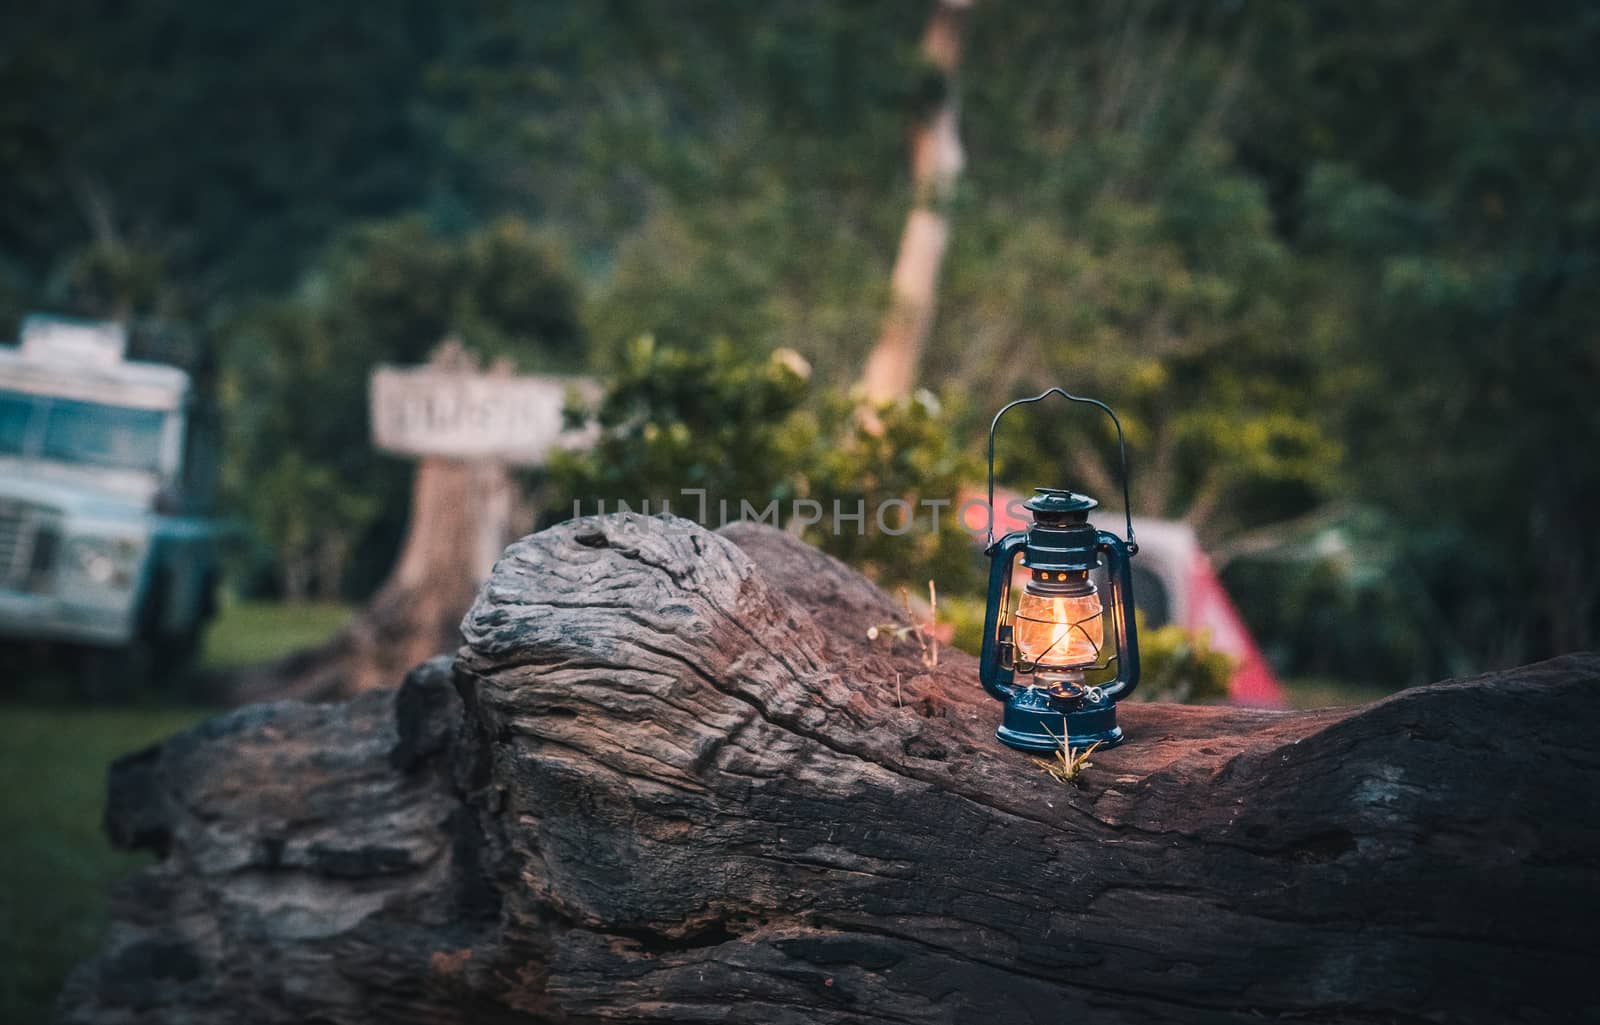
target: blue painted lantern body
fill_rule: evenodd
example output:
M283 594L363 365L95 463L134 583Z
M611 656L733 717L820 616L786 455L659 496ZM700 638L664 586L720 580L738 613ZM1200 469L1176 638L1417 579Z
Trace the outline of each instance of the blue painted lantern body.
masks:
M1011 747L1034 751L1058 750L1064 742L1077 749L1097 742L1109 747L1124 739L1116 720L1116 702L1132 693L1139 680L1139 660L1129 558L1137 552L1129 516L1127 540L1088 523L1088 513L1099 504L1094 499L1064 490L1038 489L1026 506L1034 519L1030 527L992 540L987 550L991 563L979 677L987 692L1004 705L997 738ZM1052 393L1100 407L1116 421L1115 414L1104 404L1055 389L1008 405L996 417L990 432L990 505L993 509L993 433L1004 413L1015 405L1039 401ZM1018 556L1030 576L1013 612L1010 593ZM1090 575L1104 568L1106 585L1103 594ZM1124 453L1124 500L1127 504L1126 462ZM1115 677L1107 681L1102 677L1115 666Z

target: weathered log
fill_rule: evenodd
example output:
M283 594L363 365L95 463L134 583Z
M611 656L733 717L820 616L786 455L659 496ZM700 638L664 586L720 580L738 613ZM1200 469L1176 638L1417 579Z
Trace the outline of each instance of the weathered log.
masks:
M1095 754L1078 787L1064 786L991 737L997 711L977 687L973 660L953 652L929 671L912 651L867 642L865 625L894 617L894 603L848 569L774 530L743 525L715 535L686 522L625 515L568 522L510 547L466 618L461 655L419 666L399 688L324 707L289 702L237 710L114 766L107 823L117 843L156 850L161 860L117 887L106 948L71 977L59 1009L68 1022L707 1022L774 1023L1159 1021L1566 1022L1600 1014L1587 972L1600 958L1593 917L1600 908L1600 657L1583 654L1501 674L1413 689L1361 708L1292 713L1160 705L1124 705L1125 745Z

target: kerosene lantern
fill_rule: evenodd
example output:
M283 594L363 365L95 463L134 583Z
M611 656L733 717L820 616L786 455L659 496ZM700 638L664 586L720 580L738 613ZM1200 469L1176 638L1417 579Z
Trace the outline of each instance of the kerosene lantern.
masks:
M987 551L991 564L980 669L981 682L989 694L1004 704L997 738L1011 747L1033 751L1059 750L1064 742L1074 748L1116 745L1124 736L1116 721L1116 702L1132 693L1140 677L1129 558L1137 552L1129 510L1125 443L1117 415L1104 403L1052 388L1038 395L1003 406L991 424L988 455L990 527ZM1040 487L1025 505L1034 520L1028 528L994 539L994 437L1002 416L1016 406L1038 402L1053 394L1102 409L1117 427L1127 535L1124 539L1088 523L1088 513L1099 504L1092 498L1066 490ZM1029 575L1014 612L1010 608L1014 564L1019 554ZM1107 585L1103 594L1090 575L1103 566ZM1101 676L1115 665L1115 678L1107 682Z

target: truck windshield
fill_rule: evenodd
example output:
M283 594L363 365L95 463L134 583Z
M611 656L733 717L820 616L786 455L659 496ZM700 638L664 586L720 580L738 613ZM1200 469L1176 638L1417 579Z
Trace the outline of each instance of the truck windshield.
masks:
M165 412L0 390L0 454L151 472L159 471Z

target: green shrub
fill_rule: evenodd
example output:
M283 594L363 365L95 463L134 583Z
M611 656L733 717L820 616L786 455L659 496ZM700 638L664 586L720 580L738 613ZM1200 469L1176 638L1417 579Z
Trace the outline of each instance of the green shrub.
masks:
M807 539L880 582L911 585L914 593L924 593L928 579L935 580L942 594L959 594L982 587L981 560L974 539L957 522L960 489L980 476L980 462L956 441L962 435L951 426L956 419L934 395L921 391L909 401L879 406L874 412L876 428L867 429L846 397L833 394L822 399L826 422L836 425L813 456L807 475L810 494L826 503L831 514L833 501L847 513L864 508L867 519L859 533L852 524L830 531L828 521L807 531ZM878 513L882 502L901 503L884 509L880 524Z
M977 463L960 444L940 400L929 394L877 408L875 429L865 427L849 397L814 389L808 364L790 350L779 349L765 357L753 357L724 342L693 351L658 345L646 335L628 346L596 407L570 409L573 418L599 425L601 438L590 451L558 454L550 463L550 483L558 498L557 515L615 510L620 502L633 510L670 511L715 526L746 516L798 530L813 544L864 570L881 583L923 585L931 577L950 587L976 587L978 561L971 539L955 522L954 508L959 487L977 477ZM923 503L938 502L939 530L932 530L934 508ZM881 526L877 511L882 502L904 503L885 508ZM862 512L862 520L835 519L835 510L849 517Z
M737 518L741 498L761 508L772 500L789 501L803 485L803 471L818 446L817 419L804 408L811 391L809 366L782 349L766 357L751 357L722 340L705 349L689 350L659 345L647 334L626 346L596 406L569 408L570 419L597 424L602 434L589 451L556 453L549 465L551 483L566 502L558 508L564 513L577 500L583 513L596 512L601 501L609 511L620 501L637 510L647 500L653 513L670 503L671 510L694 519L698 502L681 494L684 490L704 489L715 526L718 501L730 502L729 519Z
M1197 703L1216 700L1226 697L1230 680L1236 668L1235 660L1225 653L1211 649L1208 638L1175 624L1149 629L1140 616L1139 632L1141 682L1133 700Z

